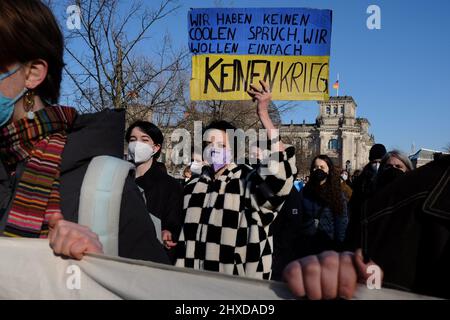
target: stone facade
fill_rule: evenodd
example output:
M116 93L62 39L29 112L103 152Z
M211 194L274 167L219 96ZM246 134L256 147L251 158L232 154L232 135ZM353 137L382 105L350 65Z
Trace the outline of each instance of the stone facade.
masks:
M325 154L329 156L337 166L348 169L351 171L362 168L368 162L369 152L371 147L374 143L374 137L368 133L370 122L366 119L356 117L356 111L357 105L353 98L348 96L342 97L332 97L327 101L319 102L319 113L315 124L285 124L280 127L280 134L282 139L295 145L297 149L297 154L299 170L306 174L312 158L320 154Z
M447 155L450 153L446 152L439 151L428 149L422 148L415 153L409 156L409 158L413 164L415 168L418 168L434 160L436 156L443 155Z

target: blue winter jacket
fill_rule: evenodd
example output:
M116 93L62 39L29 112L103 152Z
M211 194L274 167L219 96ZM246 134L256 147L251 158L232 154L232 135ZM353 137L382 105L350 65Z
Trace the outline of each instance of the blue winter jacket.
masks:
M327 235L329 239L340 243L344 241L348 222L347 202L342 194L343 202L343 210L342 214L337 215L333 213L329 207L312 198L302 188L301 193L301 214L305 215L302 220L306 222L305 227L305 233L310 234L315 233L316 225L318 221L317 229L321 231Z

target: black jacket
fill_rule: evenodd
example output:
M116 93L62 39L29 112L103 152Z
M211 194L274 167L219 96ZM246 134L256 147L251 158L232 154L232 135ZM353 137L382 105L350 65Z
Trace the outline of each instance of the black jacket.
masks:
M376 181L377 171L373 170L369 162L364 168L360 175L355 180L353 183L353 192L350 200L348 204L348 211L349 221L347 229L345 243L348 250L352 251L358 248L361 240L359 232L359 226L361 219L362 205L376 193Z
M86 114L77 116L73 127L68 134L67 142L62 155L61 172L61 209L65 219L74 222L78 222L78 210L81 185L90 161L94 156L107 155L122 158L124 149L124 135L125 113L121 111L113 111L107 110L94 114ZM134 182L134 178L131 174L127 179L124 187L121 204L119 228L119 256L135 259L150 260L156 262L165 263L169 262L161 244L157 240L154 226L148 213L138 188ZM0 204L2 216L1 230L3 231L6 220L6 213L9 209L16 184L18 180L9 176L0 162ZM19 177L23 169L23 164L19 164L16 173Z
M371 259L383 268L385 285L392 287L429 295L450 298L450 156L446 156L441 159L430 163L402 177L388 185L377 193L363 205L361 227L362 247L366 259Z
M184 220L183 211L183 187L177 180L166 173L165 166L158 162L154 161L150 169L142 176L137 178L136 182L144 191L148 211L160 219L162 230L169 230L177 240Z
M312 194L311 189L306 186L298 192L294 186L289 196L272 226L274 250L273 259L273 267L272 280L281 280L282 271L287 264L296 259L304 257L308 255L317 254L327 250L340 250L347 225L348 219L346 205L343 195L344 207L344 212L340 215L336 216L331 210L327 204ZM314 219L320 220L319 226L315 226Z
M301 205L301 201L300 192L294 187L293 187L280 212L270 227L273 234L273 249L272 272L272 280L282 281L282 272L285 266L292 261L299 258L297 250L297 242L299 226L302 225L302 216L300 211Z

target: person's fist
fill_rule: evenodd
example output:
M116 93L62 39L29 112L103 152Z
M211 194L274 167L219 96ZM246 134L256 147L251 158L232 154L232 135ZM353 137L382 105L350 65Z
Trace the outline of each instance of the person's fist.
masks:
M176 246L177 244L177 243L173 241L172 237L172 233L170 231L166 230L162 230L162 240L165 248L170 249Z
M292 262L286 267L283 273L283 277L292 293L298 297L306 297L314 300L343 298L348 299L352 298L356 289L358 281L366 281L370 275L367 272L368 268L373 262L365 264L360 249L353 253L348 252L340 253L332 251L326 251L316 256L308 256Z
M62 214L54 214L49 220L49 243L55 254L62 255L80 260L85 253L103 253L103 248L101 243L97 234L91 231L88 227L84 226L64 220Z

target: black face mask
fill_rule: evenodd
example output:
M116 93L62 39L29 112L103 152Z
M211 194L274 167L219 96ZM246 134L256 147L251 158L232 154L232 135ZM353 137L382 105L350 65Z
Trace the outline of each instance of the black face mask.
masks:
M378 179L377 183L378 187L383 187L389 184L405 174L403 171L394 167L390 167L379 173L377 180Z
M324 170L319 169L312 171L310 178L311 182L317 184L321 182L327 178L328 176L328 174L323 171Z

